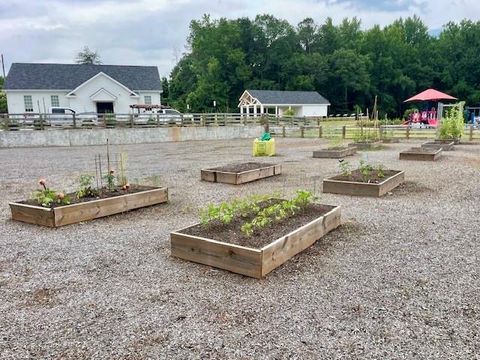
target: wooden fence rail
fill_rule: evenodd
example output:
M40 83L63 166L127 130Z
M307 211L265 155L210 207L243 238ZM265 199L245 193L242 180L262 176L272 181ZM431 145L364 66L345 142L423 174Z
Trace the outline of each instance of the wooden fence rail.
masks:
M185 114L169 116L157 114L107 114L83 113L71 115L63 114L43 114L30 113L26 114L0 114L0 131L39 130L89 128L87 129L104 128L138 128L192 126L234 126L267 125L274 136L289 137L318 138L333 138L354 139L362 134L383 138L428 139L437 137L437 128L413 128L402 125L382 125L378 127L362 126L366 124L372 125L373 123L365 118L355 121L355 117L335 117L327 118L323 117L311 118L287 117L276 117L272 115L254 116L235 113L201 113ZM466 124L463 139L471 141L480 139L480 129ZM348 125L341 125L342 121Z

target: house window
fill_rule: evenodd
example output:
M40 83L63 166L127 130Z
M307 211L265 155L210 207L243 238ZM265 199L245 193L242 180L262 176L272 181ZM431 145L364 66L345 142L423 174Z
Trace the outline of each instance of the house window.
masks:
M151 105L152 103L152 97L150 96L144 96L144 101L145 105Z
M24 100L25 112L33 112L33 105L32 96L30 95L24 95Z
M60 106L59 102L59 98L58 95L51 95L51 106L54 107L58 107Z

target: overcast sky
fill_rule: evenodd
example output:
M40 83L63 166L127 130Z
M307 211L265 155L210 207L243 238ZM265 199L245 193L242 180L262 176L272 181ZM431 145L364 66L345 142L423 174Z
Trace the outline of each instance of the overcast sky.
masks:
M168 76L175 63L184 51L191 19L198 19L207 12L214 18L222 17L235 18L245 16L253 17L257 14L268 13L296 24L306 17L313 17L317 23L322 23L326 17L332 17L336 23L345 17L358 16L365 28L376 24L385 25L400 17L405 17L418 14L431 30L436 30L449 21L459 21L465 18L477 21L480 17L480 0L474 0L321 0L150 0L0 0L0 53L4 54L7 72L11 62L52 62L71 63L79 50L85 45L99 52L104 64L157 65L161 76Z

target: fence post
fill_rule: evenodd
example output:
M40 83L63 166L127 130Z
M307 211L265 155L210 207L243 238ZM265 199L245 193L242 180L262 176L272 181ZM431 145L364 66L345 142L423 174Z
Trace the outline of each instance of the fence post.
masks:
M286 130L284 124L282 127L282 137L284 137L285 139L286 135Z
M342 138L345 139L346 137L346 128L345 124L342 128Z
M156 126L159 127L160 123L160 117L158 113L156 115Z
M410 137L410 127L407 127L406 130L406 139L409 139Z
M130 127L133 128L134 126L133 114L131 114L129 115L130 123Z
M469 136L469 140L472 141L473 139L473 124L471 124L470 127Z
M319 129L318 137L321 138L322 138L323 132L322 126L320 124Z
M76 124L76 114L74 113L72 114L73 120L73 128L75 129L77 127Z
M301 138L304 138L304 126L301 126L300 129L301 134Z

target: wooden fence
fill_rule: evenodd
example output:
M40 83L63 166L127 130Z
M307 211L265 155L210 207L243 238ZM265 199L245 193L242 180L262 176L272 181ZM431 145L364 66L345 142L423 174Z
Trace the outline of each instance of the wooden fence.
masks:
M136 128L194 126L235 126L264 125L268 124L271 132L278 137L331 138L353 139L363 133L382 138L425 139L436 138L438 129L432 128L413 128L402 125L383 125L375 127L362 126L374 124L362 116L357 122L354 116L344 116L308 118L290 117L276 117L272 115L254 116L235 113L201 113L174 115L148 114L105 114L85 113L72 115L62 114L0 114L0 131L41 130L86 128L90 129L101 128ZM466 124L463 138L471 141L480 139L480 129ZM345 122L349 125L340 125Z
M8 131L25 130L38 130L84 128L114 128L121 127L134 128L188 126L238 126L268 124L280 126L319 126L322 122L334 120L339 121L354 121L356 117L333 117L329 118L323 117L310 118L298 117L276 117L272 115L255 116L235 113L199 113L172 115L154 114L104 114L90 113L68 114L48 114L27 113L23 114L0 114L0 130Z
M362 135L362 133L366 136L374 138L387 139L391 138L398 139L433 139L437 137L437 129L433 128L413 128L405 126L383 126L377 127L343 126L327 126L323 125L317 126L283 126L270 125L270 130L273 135L277 137L318 138L338 138L348 140L352 140ZM480 140L480 129L470 125L466 125L461 139L471 141L476 141Z

